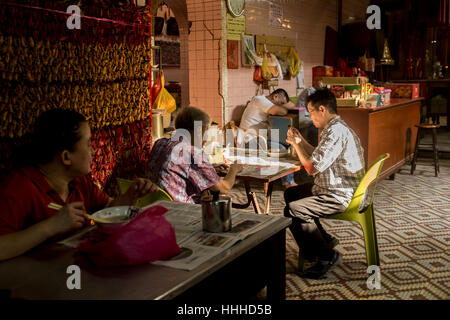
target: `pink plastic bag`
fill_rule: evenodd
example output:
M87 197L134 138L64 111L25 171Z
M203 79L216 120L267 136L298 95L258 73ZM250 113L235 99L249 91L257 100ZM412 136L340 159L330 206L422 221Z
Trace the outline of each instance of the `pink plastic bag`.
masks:
M81 252L86 253L97 266L104 267L137 265L171 257L180 253L180 249L176 242L175 232L172 226L163 216L167 209L161 206L154 206L145 210L130 222L122 226L117 226L99 228L92 232L91 236L79 244L77 249Z

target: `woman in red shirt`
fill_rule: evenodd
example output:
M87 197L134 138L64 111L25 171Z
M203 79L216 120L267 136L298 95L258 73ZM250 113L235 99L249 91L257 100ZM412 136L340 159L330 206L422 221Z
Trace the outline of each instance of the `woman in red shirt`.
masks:
M61 234L80 228L88 222L87 213L92 213L104 207L135 204L138 198L148 193L157 191L158 187L149 180L145 179L136 179L127 192L116 199L112 199L95 185L89 175L92 158L91 133L89 126L84 116L75 111L62 109L55 109L43 113L36 121L31 143L27 151L28 165L15 170L0 184L0 260L8 259L22 254L48 239ZM51 202L61 205L63 209L57 210L47 207Z

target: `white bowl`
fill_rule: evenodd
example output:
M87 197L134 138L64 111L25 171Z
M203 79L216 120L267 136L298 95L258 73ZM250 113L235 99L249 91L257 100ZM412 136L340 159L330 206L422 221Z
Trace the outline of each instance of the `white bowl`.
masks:
M135 216L136 212L136 207L130 206L117 206L113 207L108 207L98 211L91 215L103 219L110 221L108 223L104 223L95 221L96 224L100 226L111 226L112 224L116 224L122 225L127 223Z

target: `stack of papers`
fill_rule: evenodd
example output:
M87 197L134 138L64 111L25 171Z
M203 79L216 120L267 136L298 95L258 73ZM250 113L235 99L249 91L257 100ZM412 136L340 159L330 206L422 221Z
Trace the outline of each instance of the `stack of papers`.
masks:
M185 270L192 270L207 261L211 259L240 241L260 230L265 226L278 221L278 217L245 213L237 210L233 210L231 215L232 227L231 231L222 233L210 233L202 230L202 210L200 205L182 203L165 201L158 201L151 205L160 205L167 208L168 212L164 216L172 225L175 230L177 244L179 245L182 250L180 254L168 260L160 260L152 263L155 264Z

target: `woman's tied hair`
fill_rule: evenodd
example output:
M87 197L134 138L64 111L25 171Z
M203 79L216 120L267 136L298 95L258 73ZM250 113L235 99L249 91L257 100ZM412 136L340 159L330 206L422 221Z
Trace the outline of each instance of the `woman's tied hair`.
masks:
M203 111L195 107L190 106L188 107L184 107L180 110L176 116L175 121L175 129L184 129L193 132L194 130L194 121L202 121L202 131L205 131L207 129L211 122L209 115Z
M52 109L41 114L35 122L34 129L31 140L32 157L34 164L44 164L50 162L56 153L64 151L64 150L73 151L75 145L81 138L79 131L81 124L87 121L85 117L76 111L65 109Z

